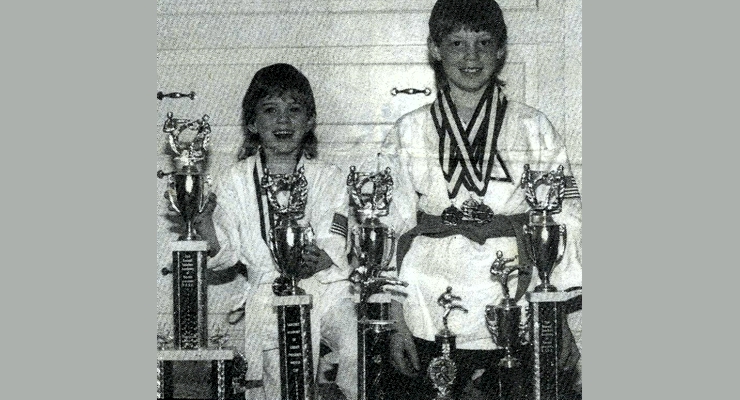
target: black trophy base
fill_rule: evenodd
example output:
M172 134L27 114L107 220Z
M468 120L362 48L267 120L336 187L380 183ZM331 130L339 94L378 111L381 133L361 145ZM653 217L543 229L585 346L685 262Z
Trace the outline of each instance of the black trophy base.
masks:
M279 341L281 384L281 400L312 400L317 399L317 392L314 378L310 311L312 304L312 295L291 295L289 296L277 296L273 298L273 306L277 308Z
M392 322L390 318L390 295L386 293L372 294L365 303L358 303L358 400L384 400L388 399L385 389L384 379L388 377L387 370L390 366L388 355L388 345Z
M221 349L223 350L159 350L157 360L157 399L168 400L191 399L205 399L224 400L243 399L244 395L238 388L236 376L237 371L238 356L231 350Z
M208 244L204 241L177 241L172 244L173 263L171 272L173 276L173 303L174 347L181 350L202 349L208 347L207 321L207 284L205 275L208 255Z
M561 345L561 332L567 322L566 317L567 303L582 295L581 290L570 292L553 292L527 293L527 299L530 303L532 323L532 367L533 378L532 387L533 393L532 400L562 400L571 394L570 381L564 377L558 367Z

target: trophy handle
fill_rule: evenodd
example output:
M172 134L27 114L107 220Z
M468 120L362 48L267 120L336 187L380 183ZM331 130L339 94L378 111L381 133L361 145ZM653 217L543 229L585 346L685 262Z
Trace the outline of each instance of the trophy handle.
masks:
M560 263L564 257L566 245L567 235L567 230L565 225L559 225L559 229L560 239L559 243L558 256L556 262L556 263Z
M177 213L182 214L181 210L177 207L175 199L173 197L172 189L168 189L166 192L165 196L166 198L169 202L171 206Z
M498 323L495 312L494 313L495 306L491 305L486 305L486 319L487 327L491 335L494 342L498 345L499 340L498 337Z
M274 238L272 230L268 230L267 234L268 238L267 242L268 246L268 248L277 267L278 271L282 274L283 272L280 265L277 260L278 260L277 256L278 252L276 248L275 249L275 244L273 238Z
M392 228L388 228L388 231L386 239L390 239L390 245L386 249L386 253L383 258L383 264L381 269L385 271L388 270L388 267L392 260L393 255L396 244L396 237L395 232Z
M351 242L351 250L357 260L359 266L363 266L363 255L362 250L358 242L359 232L359 227L356 226L352 228L350 235L352 237L350 238Z
M211 188L210 179L210 177L206 176L204 180L202 182L201 199L199 209L199 213L203 213L207 206L207 202Z

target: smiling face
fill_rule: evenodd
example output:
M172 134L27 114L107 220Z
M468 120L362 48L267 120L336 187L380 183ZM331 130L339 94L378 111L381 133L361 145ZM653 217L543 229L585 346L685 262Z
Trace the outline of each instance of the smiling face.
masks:
M261 143L266 153L285 156L290 155L297 156L304 136L315 127L315 118L309 116L308 109L303 103L297 102L289 95L271 96L261 99L256 106L253 120L248 125L248 129L252 132L259 134Z
M476 32L466 29L462 29L444 36L438 44L430 39L428 43L430 54L436 61L440 62L451 91L461 91L469 93L482 93L493 78L494 73L498 71L504 59L505 48L498 45L490 33L483 31Z

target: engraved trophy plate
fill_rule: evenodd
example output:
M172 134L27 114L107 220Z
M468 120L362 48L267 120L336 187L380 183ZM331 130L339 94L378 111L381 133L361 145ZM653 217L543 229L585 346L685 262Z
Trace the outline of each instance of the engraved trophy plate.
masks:
M173 264L172 268L173 282L173 305L174 337L175 349L189 349L206 348L208 344L207 323L207 283L206 279L207 247L206 242L174 242L173 247ZM202 246L192 246L198 243Z
M311 324L310 311L312 300L311 295L296 295L292 296L276 297L274 304L278 313L278 325L281 379L281 400L307 400L316 399L314 380L311 334L310 328Z

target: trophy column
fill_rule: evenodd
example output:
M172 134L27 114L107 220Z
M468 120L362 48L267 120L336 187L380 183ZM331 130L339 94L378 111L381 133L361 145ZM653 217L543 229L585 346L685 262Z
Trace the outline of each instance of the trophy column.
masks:
M273 304L277 311L278 333L280 361L280 383L282 400L313 400L317 398L314 375L310 312L313 298L297 285L304 266L302 254L305 247L313 242L313 231L310 225L302 226L297 223L304 215L308 189L303 167L292 174L272 174L267 169L261 181L261 187L265 191L271 209L277 216L277 223L269 231L268 245L281 276L276 279L272 287L274 295ZM289 192L288 204L279 204L280 192Z
M561 212L565 189L564 167L560 165L556 171L542 172L530 170L527 164L520 184L524 190L525 198L530 207L528 224L524 226L525 241L539 276L540 283L533 291L525 296L530 303L531 330L532 334L533 400L559 400L564 390L558 366L563 329L568 329L565 317L565 303L581 296L580 290L571 292L562 292L550 283L550 277L555 266L562 261L565 252L567 233L565 225L558 225L551 216Z
M566 303L581 296L581 290L570 292L539 292L527 293L527 299L530 303L533 353L533 400L559 400L563 392L559 369L557 367L559 361L561 337L561 333L567 323L563 309Z
M508 284L509 275L515 271L525 271L530 269L524 266L507 266L506 264L515 260L517 258L504 258L502 251L497 251L496 258L491 267L490 272L493 276L498 277L502 288L504 297L499 304L486 306L486 323L495 343L504 349L505 355L494 368L499 368L499 395L500 399L521 400L526 398L525 383L523 379L523 363L514 356L514 347L525 342L523 338L526 334L526 324L521 324L522 309L510 295Z
M358 304L358 400L384 400L386 396L384 391L386 370L389 366L387 348L391 326L394 322L390 318L391 296L382 290L385 285L398 285L407 286L407 283L381 276L382 272L393 271L389 266L395 249L395 232L381 222L379 217L387 215L392 195L393 182L389 168L379 173L359 173L352 165L347 181L351 209L359 225L352 229L350 238L352 249L352 256L359 266L351 273L349 279L354 285L357 294L355 298Z
M315 393L312 350L310 309L312 305L312 297L308 295L275 296L273 303L277 310L278 316L278 322L281 386L281 399L286 400L308 400L315 399Z
M208 244L204 241L175 241L172 246L173 262L171 270L163 270L163 274L173 274L173 311L174 333L174 346L178 349L189 349L206 348L208 344L207 323L207 283L205 277L206 266L208 254Z
M208 242L201 239L195 229L195 217L204 211L207 197L206 193L205 162L210 133L207 114L200 120L175 119L169 112L162 130L168 134L170 149L177 155L172 159L177 170L167 173L158 170L157 176L161 179L167 177L169 182L165 197L169 202L170 207L182 217L184 233L172 245L172 267L162 269L162 275L173 275L173 338L166 332L158 333L157 372L157 399L172 399L175 395L173 376L176 362L182 365L187 362L206 362L210 364L212 388L210 397L219 400L231 399L239 392L243 392L242 383L247 367L243 356L234 350L222 348L229 335L217 334L209 338L207 317L208 309L206 270L208 255ZM181 141L180 134L187 130L197 131L192 141L188 142ZM208 349L209 341L216 343L217 349Z
M358 297L358 400L386 399L382 379L386 374L386 369L389 364L386 351L390 332L387 328L392 322L389 316L391 296L386 293L376 293L371 295L364 301L360 301Z

